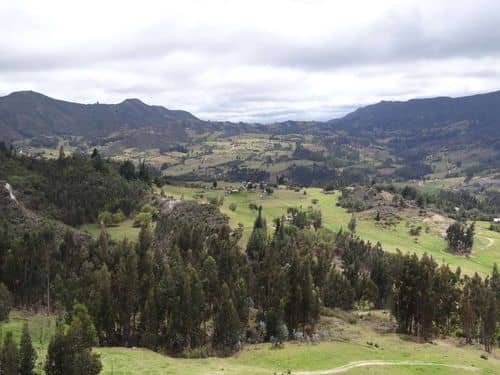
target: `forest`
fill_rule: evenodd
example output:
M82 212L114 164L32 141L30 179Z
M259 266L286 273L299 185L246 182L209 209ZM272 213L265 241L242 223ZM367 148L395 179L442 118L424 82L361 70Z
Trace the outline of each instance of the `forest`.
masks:
M192 201L180 201L168 212L160 213L155 229L149 222L142 226L137 242L110 240L104 225L97 240L81 240L69 229L60 240L49 223L13 237L5 220L0 227L0 293L3 320L13 308L58 314L58 329L48 348L45 368L46 374L98 374L101 368L99 357L91 351L93 346L110 346L143 347L181 357L229 356L250 343L270 342L278 348L287 341L305 337L312 341L321 341L322 333L318 326L322 308L354 309L388 309L396 320L399 332L428 340L440 335L454 334L464 338L467 343L481 343L488 352L497 344L500 312L500 274L496 265L487 277L463 274L459 268L453 270L429 256L384 252L381 245L364 241L356 235L356 223L353 219L346 230L334 232L322 227L321 211L294 209L289 211L289 217L265 218L259 208L248 243L244 249L238 243L242 232L229 226L227 217L219 211L217 202L202 204ZM55 182L59 177L70 183L73 171L91 171L88 181L93 182L92 175L119 181L103 185L102 196L86 208L84 196L80 198L81 220L102 210L120 207L125 212L147 198L148 187L153 181L144 165L138 171L126 162L118 164L100 159L98 155L66 157L62 151L59 159L52 161L37 161L7 153L9 168L17 167L21 176L38 176L45 183ZM17 349L7 334L2 351L1 366L20 366L19 357L11 354ZM74 199L58 200L55 195L40 203L63 214L76 205ZM60 184L61 195L76 185ZM473 236L467 229L459 228L458 235ZM138 194L122 194L120 189Z

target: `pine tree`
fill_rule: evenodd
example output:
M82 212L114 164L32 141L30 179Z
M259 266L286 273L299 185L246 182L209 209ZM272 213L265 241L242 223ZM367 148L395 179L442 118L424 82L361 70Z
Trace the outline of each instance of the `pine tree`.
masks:
M240 324L239 317L230 294L229 288L225 282L222 286L221 299L219 307L216 313L213 339L215 347L223 354L229 354L239 349L240 339Z
M484 344L486 352L491 352L493 346L494 346L496 339L497 313L496 299L493 291L488 291L487 301L487 305L485 313L483 331L484 329Z
M353 213L351 217L351 218L348 224L348 228L351 233L355 233L356 229L356 218Z
M67 333L64 333L63 327L59 326L55 335L49 344L47 352L47 357L44 369L47 375L96 375L101 372L102 366L99 355L92 353L92 345L96 344L95 329L85 307L79 306L74 306L76 311L73 315Z
M48 347L46 360L44 368L46 375L68 375L73 373L70 371L72 358L72 354L67 346L66 341L67 341L63 331L62 326L58 327L55 336L51 340Z
M266 220L262 216L262 207L259 206L258 215L254 223L254 226L247 245L246 252L250 260L257 263L261 262L263 259L268 241L267 234L267 229Z
M12 332L8 331L5 337L3 346L0 352L0 356L1 372L2 375L17 375L18 373L19 362L18 361L18 350L13 338Z
M34 375L34 369L37 356L36 352L33 346L27 323L26 322L23 326L22 336L21 337L19 357L20 361L19 371L20 375Z
M12 298L11 294L7 288L3 283L0 283L0 322L8 319L9 315L12 305Z
M62 144L59 149L59 156L58 160L61 161L63 161L65 158L65 154L64 147Z

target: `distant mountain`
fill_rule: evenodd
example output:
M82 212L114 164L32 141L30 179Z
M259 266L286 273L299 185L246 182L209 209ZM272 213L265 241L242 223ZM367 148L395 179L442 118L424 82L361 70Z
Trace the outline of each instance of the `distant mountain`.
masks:
M0 131L3 139L10 141L41 136L68 135L96 136L105 135L117 130L125 128L132 129L147 127L160 128L201 121L187 111L170 110L160 106L153 106L147 105L137 99L128 99L118 104L81 104L57 100L32 91L20 91L0 98Z
M458 98L441 97L400 102L385 101L360 108L341 118L324 122L312 121L288 121L266 125L260 124L202 121L188 112L170 110L160 106L150 106L137 99L128 99L118 104L79 104L54 99L32 91L23 91L0 97L0 141L13 142L19 150L31 154L45 155L57 149L62 142L76 152L89 152L96 146L105 157L126 156L138 161L145 158L168 173L188 179L223 177L239 180L269 174L275 179L281 176L287 176L303 184L313 181L330 181L342 174L345 181L361 181L371 175L387 179L395 178L414 179L424 176L456 176L474 173L492 174L500 172L500 91ZM264 145L253 142L251 147L232 152L241 146L238 138L243 136L248 140L256 136L269 139ZM345 176L349 172L355 172L355 176Z
M441 127L462 122L466 122L474 127L500 130L500 91L490 93L456 98L446 97L440 97L424 99L413 99L405 102L393 101L383 101L379 103L362 107L340 119L335 119L327 122L351 131L381 129L389 131L412 131L431 128Z

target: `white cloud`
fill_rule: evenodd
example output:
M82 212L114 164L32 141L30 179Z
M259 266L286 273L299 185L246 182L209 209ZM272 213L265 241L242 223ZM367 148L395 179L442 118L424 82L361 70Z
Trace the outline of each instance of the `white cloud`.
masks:
M0 1L0 95L22 89L33 89L54 97L84 102L118 102L127 97L137 97L149 103L188 110L202 118L219 120L278 121L289 119L327 119L344 113L355 106L383 100L442 95L458 95L500 89L500 3L494 0L466 1L309 1L305 0L253 1L87 1L78 3L65 1Z

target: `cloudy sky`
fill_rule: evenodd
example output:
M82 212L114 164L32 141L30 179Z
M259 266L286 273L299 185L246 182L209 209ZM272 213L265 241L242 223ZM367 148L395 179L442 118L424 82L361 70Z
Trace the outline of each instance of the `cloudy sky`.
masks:
M268 122L289 119L327 119L340 116L358 106L383 100L403 100L411 98L445 95L457 96L500 89L500 2L496 0L410 1L305 0L229 1L208 0L200 1L49 1L0 0L0 95L30 89L69 101L115 103L131 97L173 109L186 109L203 119Z

